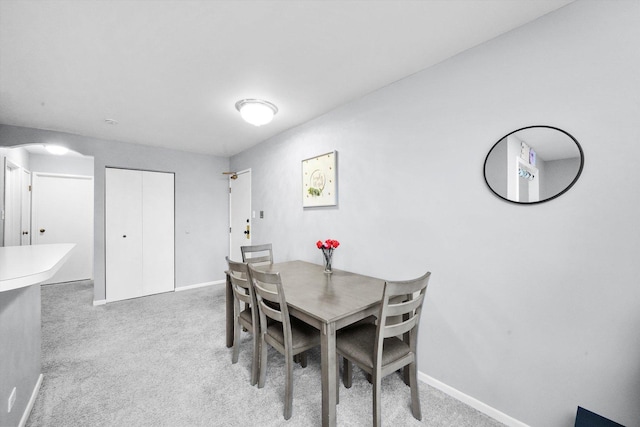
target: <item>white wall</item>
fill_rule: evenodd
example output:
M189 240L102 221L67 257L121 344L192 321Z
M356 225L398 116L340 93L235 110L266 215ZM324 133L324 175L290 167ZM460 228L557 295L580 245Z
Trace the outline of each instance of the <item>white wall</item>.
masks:
M411 278L429 269L433 274L421 327L419 351L420 371L514 418L533 426L572 426L578 404L628 426L640 426L640 292L639 281L640 227L636 226L640 208L639 175L629 174L628 160L640 157L640 1L578 1L556 12L278 136L231 159L231 170L252 169L253 210L264 210L265 218L253 220L253 242L273 242L276 261L299 258L321 263L321 255L314 244L318 239L335 238L342 243L334 255L334 266L389 279ZM575 136L585 152L585 165L581 178L567 194L545 203L525 207L502 201L486 189L481 168L487 152L499 137L521 127L540 124L558 127ZM302 210L301 159L338 149L339 207Z
M94 174L94 163L92 157L48 155L30 154L31 172L42 172L59 174L93 176Z
M224 158L85 137L65 133L4 125L0 125L0 146L11 146L33 143L44 144L52 140L82 154L93 157L94 163L94 290L94 300L99 301L105 300L104 209L104 179L106 166L158 171L175 172L175 216L176 236L175 243L176 287L202 284L224 279L224 272L226 268L225 257L228 253L228 178L221 173L228 169L228 159Z

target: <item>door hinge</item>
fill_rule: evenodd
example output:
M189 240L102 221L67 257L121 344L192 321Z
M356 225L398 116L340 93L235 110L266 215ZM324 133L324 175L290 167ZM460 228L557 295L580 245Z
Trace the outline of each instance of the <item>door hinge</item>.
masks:
M232 191L231 187L229 187L229 193L233 192Z
M229 228L229 232L231 235L232 231L232 229L230 226Z
M28 191L31 192L32 190L32 185L29 185L28 187Z

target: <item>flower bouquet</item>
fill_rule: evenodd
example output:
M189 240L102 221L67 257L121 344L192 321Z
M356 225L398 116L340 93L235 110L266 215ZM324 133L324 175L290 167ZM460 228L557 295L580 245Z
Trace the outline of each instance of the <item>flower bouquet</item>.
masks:
M341 244L336 240L328 239L323 242L319 240L316 244L318 248L322 250L324 258L324 264L325 268L324 272L328 274L332 273L332 266L331 268L333 250L337 248Z

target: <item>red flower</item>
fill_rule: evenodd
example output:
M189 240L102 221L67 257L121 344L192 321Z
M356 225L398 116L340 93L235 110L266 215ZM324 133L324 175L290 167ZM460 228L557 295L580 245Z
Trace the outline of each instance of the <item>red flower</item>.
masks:
M319 249L333 249L337 248L340 244L339 241L331 239L327 239L323 244L323 242L319 240L316 244Z

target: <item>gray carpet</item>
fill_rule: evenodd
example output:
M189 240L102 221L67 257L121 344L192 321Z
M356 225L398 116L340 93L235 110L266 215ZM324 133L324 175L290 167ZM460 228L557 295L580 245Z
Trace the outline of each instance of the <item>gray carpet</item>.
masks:
M153 296L93 307L93 289L91 281L42 286L43 383L27 425L32 426L263 426L317 426L321 424L320 355L318 349L309 353L308 368L294 367L293 417L288 421L283 420L284 378L284 360L280 354L270 348L266 386L262 390L249 385L251 348L250 335L243 333L239 363L231 365L231 349L225 348L224 291L223 287L211 287ZM502 424L435 389L420 383L423 418L421 423L412 417L410 410L410 390L395 373L382 380L382 415L384 424L398 426L424 425L433 426L498 426ZM340 384L340 401L337 411L338 426L369 426L372 422L372 389L362 372L354 368L353 388L347 390Z

